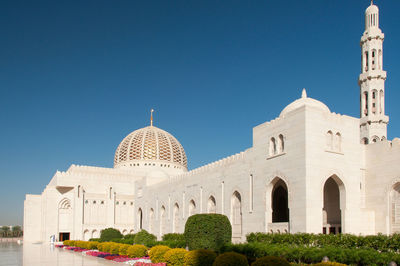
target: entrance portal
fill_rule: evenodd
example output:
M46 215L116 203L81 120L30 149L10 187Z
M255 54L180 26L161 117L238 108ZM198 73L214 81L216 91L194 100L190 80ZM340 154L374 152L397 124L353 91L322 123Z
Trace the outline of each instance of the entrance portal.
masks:
M61 242L66 240L70 240L70 233L68 232L60 232L59 235L59 241Z
M341 213L340 198L340 192L339 185L336 180L332 176L325 182L324 189L323 198L324 202L323 209L323 234L337 234L341 233L342 229Z

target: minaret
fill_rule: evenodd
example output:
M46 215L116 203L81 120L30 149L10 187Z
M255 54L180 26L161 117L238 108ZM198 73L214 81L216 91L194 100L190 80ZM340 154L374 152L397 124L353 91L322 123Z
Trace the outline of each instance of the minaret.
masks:
M383 47L384 35L379 27L379 9L371 0L371 5L366 9L365 16L365 30L360 43L362 50L362 69L359 77L360 95L360 133L361 143L366 144L387 139L387 125L389 121L389 117L385 115L385 89L386 71L383 70Z

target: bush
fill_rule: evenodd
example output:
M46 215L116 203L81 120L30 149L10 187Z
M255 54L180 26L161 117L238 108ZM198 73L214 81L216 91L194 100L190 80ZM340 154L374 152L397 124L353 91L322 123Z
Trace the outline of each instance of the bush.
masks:
M164 262L164 255L168 250L169 252L170 248L166 246L161 245L157 245L157 246L152 247L149 252L150 260L151 258L152 263L157 263Z
M290 262L299 263L305 263L309 264L321 262L324 256L327 256L330 260L349 265L349 264L364 265L386 265L390 262L393 261L399 264L400 262L400 254L391 252L381 252L368 248L355 248L347 249L333 246L319 247L309 247L288 245L280 244L248 243L246 244L228 245L223 247L220 251L232 251L240 253L246 256L251 261L266 256L282 256Z
M147 254L147 248L143 245L132 245L127 249L127 253L128 257L132 258L136 258L145 257Z
M77 241L69 240L65 240L64 242L63 240L63 245L70 246L75 246L75 242Z
M103 243L99 243L98 246L99 251L110 253L111 246L115 243L112 242L101 242Z
M223 245L231 243L232 231L231 225L228 218L224 215L218 214L197 214L189 217L185 225L185 230L184 234L186 242L190 250L199 249L211 249L217 252Z
M167 247L174 248L186 248L186 241L178 240L169 240L165 241L158 241L150 243L151 242L147 243L150 245L148 246L162 245L169 246Z
M103 241L111 241L113 239L121 239L123 236L119 230L112 228L109 228L101 230L100 240Z
M326 235L322 234L309 234L305 233L287 234L254 233L247 234L247 242L251 243L254 242L258 242L270 244L282 244L289 243L301 246L313 246L317 247L334 246L344 248L371 248L382 252L386 252L390 251L397 252L400 250L400 234L395 234L390 236L382 235L382 234L366 236L357 236L349 234L340 234L336 235L330 234Z
M128 255L127 251L130 246L131 248L131 245L125 244L120 244L118 254L121 255Z
M185 256L188 251L182 248L175 248L177 249L172 249L168 251L164 254L164 262L166 262L168 266L185 266L184 261Z
M122 244L117 243L113 243L110 245L109 252L109 253L114 254L119 254L119 252L121 245L124 245Z
M290 263L285 259L279 257L271 256L266 256L256 260L256 261L251 264L251 266L262 266L266 265L273 266L290 266Z
M322 263L312 264L315 266L346 266L346 264L343 264L335 262L320 262Z
M133 240L134 239L136 234L125 234L127 235L123 236L123 239L132 239Z
M247 258L243 255L235 252L227 252L222 254L217 257L216 258L213 264L213 266L248 266Z
M199 249L197 250L193 250L186 253L185 258L185 266L212 266L217 256L215 252L211 250Z
M91 241L100 242L100 238L93 238L89 239L89 241Z
M185 239L184 234L174 233L170 233L163 235L162 238L163 241L185 241Z
M151 242L155 242L156 240L156 236L147 232L146 230L142 230L136 234L134 239L134 243L136 244L140 244L144 245L149 246L150 243L151 245Z

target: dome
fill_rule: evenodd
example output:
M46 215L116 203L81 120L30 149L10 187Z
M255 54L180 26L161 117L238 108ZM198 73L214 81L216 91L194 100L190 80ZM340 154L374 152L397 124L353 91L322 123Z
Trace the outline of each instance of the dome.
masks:
M115 152L114 167L115 168L123 166L139 166L141 162L145 163L150 162L157 162L168 163L161 166L187 169L187 160L185 152L178 140L169 133L163 130L153 126L149 126L135 131L126 136L119 145Z
M379 8L375 5L372 3L371 4L366 10L366 14L370 14L379 13Z
M317 108L324 112L330 113L330 109L323 103L317 100L310 98L307 97L306 91L307 90L303 89L301 98L296 100L285 107L280 114L279 117L283 117L284 116L290 112L299 108L303 106L309 106L315 108Z

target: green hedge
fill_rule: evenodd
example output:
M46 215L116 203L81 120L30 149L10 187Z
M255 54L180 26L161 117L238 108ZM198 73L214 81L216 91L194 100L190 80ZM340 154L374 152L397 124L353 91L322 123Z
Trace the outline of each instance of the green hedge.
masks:
M232 229L229 220L225 215L217 214L197 214L189 217L185 225L185 230L184 234L186 242L188 246L189 250L200 249L209 249L218 251L222 246L231 242L232 233Z
M226 245L221 250L221 252L229 252L231 251L243 254L247 257L249 261L253 261L257 258L260 258L266 256L274 256L283 257L290 262L297 263L306 263L308 264L321 262L324 256L328 256L329 260L346 264L369 265L388 265L389 262L393 261L400 265L400 254L389 252L380 252L371 248L350 248L350 249L333 246L319 247L309 247L292 245L276 244L254 243L248 243L246 244Z
M184 234L174 233L170 233L163 235L162 238L163 241L185 241L185 239Z
M145 230L141 230L141 231L135 234L134 243L137 244L141 244L147 246L152 246L150 245L156 241L156 236L150 233L149 233Z
M107 241L111 241L113 239L121 239L123 236L120 231L114 228L107 228L102 230L101 231L100 240L103 242Z
M372 248L381 252L394 251L400 251L400 234L396 234L389 236L384 235L358 236L347 234L341 234L335 235L331 234L327 235L321 234L307 234L303 233L291 234L278 234L256 233L251 233L247 235L247 240L249 243L256 242L271 244L283 244L290 243L295 245L304 246L322 247L327 246L334 246L348 249L349 248Z

